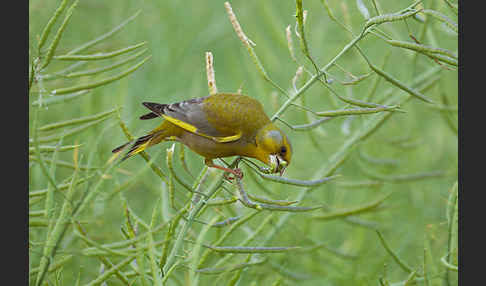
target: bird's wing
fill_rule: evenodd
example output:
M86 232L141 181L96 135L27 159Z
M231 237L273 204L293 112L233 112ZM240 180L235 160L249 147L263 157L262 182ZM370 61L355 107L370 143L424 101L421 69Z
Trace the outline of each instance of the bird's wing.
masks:
M207 114L204 109L204 102L208 97L202 97L171 104L162 104L147 102L143 102L143 105L148 108L152 112L139 117L142 119L149 119L161 116L166 120L190 132L210 139L219 143L236 141L241 138L242 134L241 130L225 128L216 128L209 122Z

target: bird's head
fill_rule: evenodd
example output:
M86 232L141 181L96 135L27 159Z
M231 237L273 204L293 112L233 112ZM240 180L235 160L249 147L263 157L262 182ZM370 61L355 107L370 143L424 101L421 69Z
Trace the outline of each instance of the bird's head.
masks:
M281 176L285 169L290 163L292 154L292 150L290 142L287 136L273 124L269 124L257 132L256 137L257 153L255 157L272 168L270 172L275 173L279 172Z

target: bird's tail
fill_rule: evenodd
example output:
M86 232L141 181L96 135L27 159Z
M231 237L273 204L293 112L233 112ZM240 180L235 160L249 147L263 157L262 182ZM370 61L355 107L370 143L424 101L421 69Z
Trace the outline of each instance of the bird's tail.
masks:
M130 148L121 161L123 161L134 155L143 151L149 147L159 143L165 139L166 139L166 132L163 130L156 132L151 132L150 134L140 137L135 140L130 141L112 150L112 153L119 153L130 145Z
M112 153L116 153L120 152L126 148L127 147L131 145L130 149L128 151L122 159L122 161L123 161L132 156L144 150L148 147L150 146L151 139L152 140L155 136L155 134L150 134L143 136L138 138L138 139L130 141L112 150Z
M138 153L143 151L147 148L154 145L159 143L164 140L176 140L175 133L177 133L177 128L174 130L174 126L166 121L163 121L163 123L153 130L147 135L140 137L135 140L130 141L112 150L112 153L118 153L125 149L126 147L131 146L129 150L122 159L122 161ZM152 103L148 102L144 102L143 105L152 111L147 114L141 116L140 119L144 120L151 119L159 117L164 114L164 110L168 105L164 104Z

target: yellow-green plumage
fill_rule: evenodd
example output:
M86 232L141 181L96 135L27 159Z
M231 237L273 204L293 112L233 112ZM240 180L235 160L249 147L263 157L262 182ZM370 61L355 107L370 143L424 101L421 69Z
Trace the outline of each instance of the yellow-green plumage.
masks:
M125 157L127 158L163 141L176 140L184 144L207 160L236 155L255 158L269 165L270 161L269 155L279 155L282 160L290 164L291 150L290 142L287 137L278 127L274 125L265 113L261 104L256 100L246 95L234 94L217 94L189 100L172 104L143 103L151 112L140 117L143 119L149 119L161 117L166 120L148 134L137 139ZM121 151L128 143L113 150L114 153Z

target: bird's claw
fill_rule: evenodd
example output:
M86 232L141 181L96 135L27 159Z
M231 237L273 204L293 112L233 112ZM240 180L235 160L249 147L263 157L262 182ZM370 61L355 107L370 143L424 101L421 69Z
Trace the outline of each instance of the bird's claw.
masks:
M241 180L243 177L243 171L242 173L241 169L237 168L233 170L235 171L235 175L236 176Z
M230 174L226 173L223 175L225 179L231 182L236 178L238 178L240 181L243 177L243 172L238 168L234 168L236 169L232 169L232 171L228 173L230 173L234 175L234 177L230 177Z
M231 177L230 176L228 173L224 173L223 176L223 178L227 180L229 182L233 182L231 181L235 178Z

